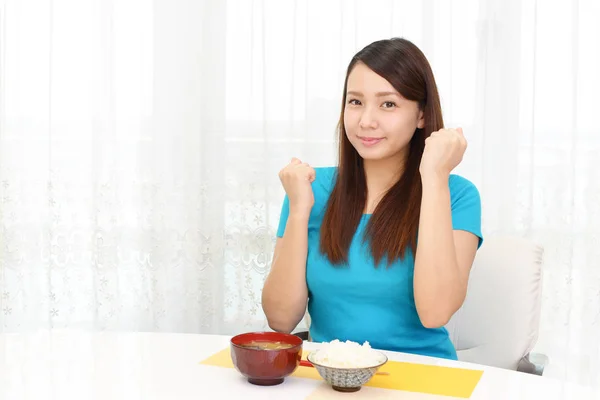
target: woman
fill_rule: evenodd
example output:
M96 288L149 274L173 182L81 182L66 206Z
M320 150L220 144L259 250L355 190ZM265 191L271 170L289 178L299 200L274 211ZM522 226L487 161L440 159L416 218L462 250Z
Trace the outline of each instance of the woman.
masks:
M291 332L303 318L307 305L311 321L310 333L313 341L350 340L361 343L368 340L374 348L452 359L458 358L444 326L464 302L469 274L476 252L482 242L480 197L476 187L469 181L450 172L461 162L467 144L461 129L445 129L435 80L427 59L415 45L404 39L375 41L355 55L347 70L339 128L339 165L335 168L315 168L295 158L279 174L286 194L281 215L272 267L263 289L262 304L270 326L274 331Z

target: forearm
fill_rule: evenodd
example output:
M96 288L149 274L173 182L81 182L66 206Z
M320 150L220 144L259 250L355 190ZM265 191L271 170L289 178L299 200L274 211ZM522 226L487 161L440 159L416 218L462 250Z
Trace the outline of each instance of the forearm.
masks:
M414 282L414 294L417 311L423 324L428 327L434 327L443 326L462 303L466 289L466 282L461 276L458 264L453 234L450 193L447 176L431 176L422 179L423 185L417 249L415 259Z
M308 216L290 214L288 219L284 236L281 240L281 246L272 264L271 269L264 286L262 296L262 305L270 327L275 331L291 332L298 324L305 314L308 295L306 281L306 267L308 240Z

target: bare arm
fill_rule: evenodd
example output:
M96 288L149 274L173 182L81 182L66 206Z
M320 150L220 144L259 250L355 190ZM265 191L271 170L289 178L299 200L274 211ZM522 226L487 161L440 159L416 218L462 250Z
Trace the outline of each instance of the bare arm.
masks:
M417 249L415 258L414 287L414 294L417 311L424 327L433 328L444 326L463 303L466 295L469 274L476 252L479 238L468 231L453 230L452 223L450 195L448 183L448 175L423 177L423 192L422 196Z
M262 294L262 306L272 330L289 333L295 328L305 315L308 295L306 281L307 238L308 234L308 216L290 214L287 223L284 237L277 239L271 270L266 280Z
M277 240L271 270L265 282L262 294L262 306L270 327L276 331L289 333L296 327L305 314L308 296L306 281L306 267L308 247L308 226L311 210L314 204L314 196L311 185L316 178L316 173L313 168L294 157L289 165L281 170L279 175L283 186L289 199L289 213L282 213L282 218L286 218L284 236Z

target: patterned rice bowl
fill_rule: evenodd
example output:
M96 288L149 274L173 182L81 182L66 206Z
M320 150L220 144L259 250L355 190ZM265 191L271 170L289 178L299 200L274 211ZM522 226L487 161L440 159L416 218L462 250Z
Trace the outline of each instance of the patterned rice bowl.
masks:
M378 356L378 363L374 365L367 365L359 367L337 367L321 364L315 360L318 350L310 353L307 357L307 360L314 365L320 375L327 383L331 385L334 390L341 392L355 392L361 389L363 385L369 382L379 369L382 366L387 363L388 359L386 355L380 352L373 350Z

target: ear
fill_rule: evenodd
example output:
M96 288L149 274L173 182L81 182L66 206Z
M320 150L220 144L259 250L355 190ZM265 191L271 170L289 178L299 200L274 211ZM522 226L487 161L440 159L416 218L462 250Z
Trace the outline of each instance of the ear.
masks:
M419 111L419 117L418 121L417 128L422 129L426 126L425 125L424 115L423 111Z

